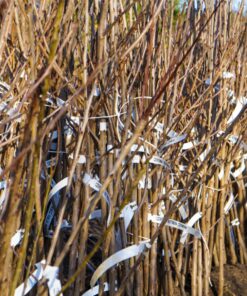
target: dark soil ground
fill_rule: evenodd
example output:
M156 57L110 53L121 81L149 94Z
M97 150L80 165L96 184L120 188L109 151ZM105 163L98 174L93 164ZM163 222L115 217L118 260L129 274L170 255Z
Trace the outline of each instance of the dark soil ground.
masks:
M245 265L237 264L235 265L225 265L224 274L225 278L224 293L225 296L247 296L247 266ZM215 296L217 295L218 275L218 269L215 269L211 274L211 280L213 284L212 294L210 295Z

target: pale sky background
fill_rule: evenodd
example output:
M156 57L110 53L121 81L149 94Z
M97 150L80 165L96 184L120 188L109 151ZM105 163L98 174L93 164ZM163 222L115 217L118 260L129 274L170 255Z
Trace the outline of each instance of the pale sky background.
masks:
M241 1L242 0L235 0L233 1L234 9L237 10L239 5L240 5ZM247 6L247 0L244 0L245 10L246 12Z
M233 8L235 11L238 10L239 6L241 2L241 0L233 0ZM245 13L246 11L247 13L247 0L244 0ZM185 0L181 0L181 3L184 3ZM195 2L197 2L196 0Z

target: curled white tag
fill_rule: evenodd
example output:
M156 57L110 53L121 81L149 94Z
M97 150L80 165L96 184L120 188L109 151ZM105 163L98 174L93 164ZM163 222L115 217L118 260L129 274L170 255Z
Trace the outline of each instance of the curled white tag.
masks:
M112 153L113 155L114 152L113 145L109 144L107 146L107 152Z
M60 200L60 196L59 191L64 188L68 185L68 176L60 181L54 186L50 192L48 198L48 202L52 197L53 199L53 203L50 203L50 204L47 211L46 216L44 223L44 230L46 234L47 235L48 235L50 226L53 218L55 214L56 207L58 206ZM55 209L54 207L55 205Z
M169 138L173 138L178 136L178 133L173 130L166 131L169 132L167 134Z
M80 121L80 117L78 116L69 116L70 120L72 120L75 124L79 125Z
M179 170L181 171L185 171L187 168L187 166L183 165L179 165Z
M234 196L232 192L231 193L229 199L226 204L224 208L225 215L226 213L227 215L232 206L234 202Z
M152 183L151 178L148 177L147 179L146 176L143 176L141 180L139 181L138 186L139 189L145 189L146 186L147 189L151 189L152 187Z
M224 79L228 79L235 78L235 74L227 71L224 71L222 74L222 78Z
M136 212L137 207L136 202L131 202L125 206L121 212L120 217L124 219L125 229L126 231L133 217L135 210ZM101 209L99 209L92 212L89 217L90 220L96 219L100 219L102 217L102 213Z
M7 185L7 182L5 181L1 181L0 184L0 190L3 189L5 189Z
M68 177L67 177L63 179L56 184L52 189L49 194L48 200L49 200L58 192L62 189L66 187L68 184Z
M184 221L188 216L188 214L187 214L184 206L182 205L180 205L182 206L178 205L178 208L181 216ZM175 195L170 195L169 198L173 203L176 202L177 198Z
M47 265L44 269L43 267L45 264L45 259L40 262L35 264L36 268L36 270L29 276L27 280L26 285L23 283L19 286L16 288L14 296L21 296L25 295L30 292L35 285L44 277L48 280L47 285L48 285L49 293L50 296L54 296L58 295L61 290L61 283L58 277L59 268L54 266L51 266Z
M133 160L132 158L132 163L135 164L141 163L140 162L141 158L140 155L134 155Z
M163 145L162 145L160 149L161 151L165 148L180 142L184 140L187 136L187 134L184 134L179 136L173 137L169 140Z
M43 269L40 261L39 263L35 264L36 268L36 270L29 276L27 280L26 285L23 283L15 289L15 293L14 296L21 296L25 295L31 291L34 286L42 279L43 273Z
M240 167L236 170L233 172L231 169L231 175L235 178L236 178L242 174L244 172L245 168L245 161L243 156Z
M210 151L211 147L211 146L210 142L206 143L208 144L205 150L200 154L199 158L201 162L203 162Z
M9 91L10 89L10 85L9 85L5 82L4 81L0 81L0 87L5 89L5 91Z
M163 133L164 129L164 124L159 122L158 121L154 127L155 130L160 133Z
M13 235L15 236L12 236L10 244L12 248L14 248L20 244L23 238L25 230L24 229L20 229Z
M191 219L190 219L186 225L189 227L192 227L200 218L201 220L202 215L202 212L197 212L197 213L193 215ZM190 231L184 230L182 234L180 239L180 243L184 244L185 241L189 233L189 232ZM199 236L197 237L201 237L201 233L198 229ZM192 229L194 229L193 227ZM191 232L190 234L192 234Z
M115 265L130 258L140 255L145 249L147 242L146 240L145 242L141 242L137 245L134 245L121 250L112 255L99 265L92 277L90 282L90 286L93 287L96 283L99 278L109 269Z
M164 168L168 168L170 167L168 163L160 157L156 156L153 156L150 160L149 162L156 165L160 165L164 167Z
M2 208L3 204L6 199L7 191L7 187L3 188L5 189L0 193L0 210Z
M195 141L191 142L193 141L185 143L184 143L182 147L182 150L187 150L191 149L197 145L198 145L198 141Z
M57 103L57 106L60 107L66 104L66 101L63 100L57 97L56 99Z
M219 180L222 180L224 176L224 166L222 166L218 175Z
M102 213L101 209L99 209L94 211L90 214L89 219L89 220L98 219L100 219L102 217Z
M65 219L64 218L61 225L61 229L71 229L72 227L72 225Z
M239 226L240 224L240 222L238 218L237 218L233 220L232 219L231 224L233 226Z
M137 144L133 144L131 147L130 151L132 152L136 152L137 151L143 153L147 152L145 153L149 154L149 152L148 148L147 148L142 145L139 146L139 149Z
M100 122L100 132L105 131L107 131L107 122L103 121L104 122Z
M101 92L100 91L99 87L96 86L94 90L93 96L94 95L95 97L99 97Z
M137 206L135 201L133 202L132 202L126 205L123 209L120 215L124 220L125 227L125 231L127 231L127 229L134 215L134 213L137 209Z
M79 164L85 164L86 163L86 159L85 155L81 155L83 154L79 155L77 162ZM70 157L68 158L73 159L73 153L68 156Z
M98 285L90 289L81 295L82 296L93 296L98 295L99 291L99 287L101 286ZM104 292L108 292L109 290L109 285L106 281L103 285L104 285L104 289L103 290Z
M94 190L98 192L101 189L102 185L101 183L94 178L91 178L89 174L85 173L83 176L83 180L82 180L84 184L89 186ZM109 214L107 220L107 225L109 225L111 217L111 199L107 191L104 191L103 194L103 196L109 208Z
M59 268L56 266L51 266L47 265L44 270L43 273L43 277L45 277L48 281L47 283L49 291L49 295L52 296L57 296L61 290L61 283L59 279L58 278L59 272Z
M169 218L165 225L171 227L176 228L183 231L184 232L186 232L186 236L188 234L190 234L198 238L202 237L201 236L201 232L199 230L195 229L188 224L185 224ZM163 218L163 216L153 215L149 213L148 216L148 221L159 224L162 222ZM190 219L193 219L194 215L193 217Z
M236 106L227 122L228 125L230 125L239 114L244 106L247 104L247 98L243 97L241 97L237 102Z

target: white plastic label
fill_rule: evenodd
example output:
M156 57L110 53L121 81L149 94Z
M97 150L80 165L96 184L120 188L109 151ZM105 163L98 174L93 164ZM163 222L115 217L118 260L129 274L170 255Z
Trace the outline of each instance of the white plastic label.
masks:
M77 164L85 164L86 163L86 159L85 155L79 155L77 162ZM69 158L73 159L73 153L69 155Z
M92 178L86 173L85 173L82 180L84 184L89 186L94 190L98 192L101 188L102 186L103 185L94 178ZM111 217L111 200L109 195L107 191L104 191L103 194L104 199L105 199L107 204L108 204L109 209L109 213L107 221L107 225L109 225Z
M190 226L189 221L188 224L185 224L169 218L165 225L171 227L176 228L183 231L183 233L189 234L190 234L198 238L202 237L201 236L201 232L198 230ZM153 215L149 213L148 216L148 221L159 224L162 222L163 218L163 216ZM182 235L181 239L182 239L183 235L182 233ZM193 217L190 219L193 219L194 215ZM181 242L181 240L179 241Z
M100 131L102 132L103 131L107 131L107 122L103 121L105 122L100 122Z
M218 175L219 180L222 180L224 176L224 166L222 166L220 171Z
M164 129L164 124L163 123L157 122L157 123L154 127L155 130L160 133L163 133Z
M68 177L67 177L63 179L56 184L52 189L49 194L48 200L50 200L52 197L53 196L59 191L64 188L68 185Z
M140 162L140 158L141 160L140 155L134 155L133 160L132 158L132 163L135 164L141 163Z
M84 296L94 296L99 294L99 288L100 286L98 285L90 289L81 295ZM103 290L104 292L108 292L109 290L109 285L106 281L103 285L104 285L104 289Z
M196 141L192 141L194 142L188 142L183 144L182 149L183 150L187 150L191 149L197 145L198 145L198 142Z
M243 97L241 97L237 102L236 106L227 122L228 125L230 125L239 114L244 106L247 104L247 98Z
M143 241L145 242L141 242L137 245L134 245L121 250L112 255L99 265L92 277L90 282L90 286L93 287L96 283L99 278L109 269L115 265L130 258L140 255L145 249L145 248L149 248L151 246L147 246L148 241Z
M173 137L169 140L163 145L162 146L160 150L162 151L165 148L180 142L184 140L187 136L187 134L184 134L179 136Z
M114 152L113 145L109 144L107 146L107 152L112 153L113 155Z
M24 229L20 229L13 235L15 236L12 236L10 244L12 248L14 248L20 244L23 238L25 230Z
M144 188L151 189L152 187L152 183L151 178L146 178L146 176L142 176L144 177L139 181L138 186L139 189L146 189Z
M202 214L202 212L197 212L197 213L193 215L191 219L190 219L186 225L189 227L192 227L200 218L201 220ZM189 233L189 231L185 230L182 234L180 239L180 243L184 244L185 241ZM198 229L197 231L199 235L198 237L201 237L202 236L200 231ZM192 229L194 229L193 227ZM192 234L191 232L190 234Z
M222 74L222 78L224 79L228 79L235 78L235 74L230 72L224 71Z
M231 175L235 178L236 178L242 174L244 172L245 168L245 161L243 156L240 167L236 170L233 172L231 169Z
M145 151L148 155L149 153L149 152L148 148L147 148L142 145L141 144L138 149L138 146L139 145L135 144L133 145L132 146L130 150L132 152L136 152L138 150L138 152L145 153Z
M240 222L238 218L237 218L233 220L232 219L231 224L233 226L239 226L240 224Z
M187 214L184 206L183 205L179 206L181 205L178 205L178 208L181 216L184 221L188 216L188 214ZM170 195L169 198L173 203L175 203L177 199L178 198L174 195Z
M27 280L26 285L23 283L18 287L16 288L14 296L21 296L25 295L31 291L32 289L43 277L47 279L48 281L47 286L48 284L49 294L50 296L54 296L58 295L61 290L61 283L58 277L59 268L47 265L44 269L42 265L45 265L45 260L42 260L42 261L34 265L36 266L36 270L31 274Z
M0 190L5 189L7 185L7 182L5 181L1 181L0 184Z
M229 199L226 204L224 208L225 215L226 213L227 215L232 206L234 202L234 196L232 192L231 193Z
M150 163L157 165L160 165L164 167L164 168L168 168L170 167L168 163L160 157L156 156L154 156L150 159Z
M122 211L120 215L124 220L125 227L125 231L126 231L134 215L134 213L137 209L137 206L135 201L133 202L132 202L125 206Z

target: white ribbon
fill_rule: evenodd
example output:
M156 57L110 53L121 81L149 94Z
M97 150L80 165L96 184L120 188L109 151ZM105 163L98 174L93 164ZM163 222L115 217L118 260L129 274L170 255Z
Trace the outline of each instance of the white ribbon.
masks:
M126 231L134 215L134 213L137 209L138 208L135 201L126 205L121 212L120 217L124 219L125 231ZM99 209L92 212L89 217L90 220L96 219L100 219L102 217L102 213L101 209Z
M6 198L7 192L7 182L5 181L1 181L0 184L0 190L4 189L3 190L0 195L0 209L1 209Z
M234 201L234 196L232 192L231 193L229 199L225 205L224 210L225 214L228 214L229 211L233 205Z
M66 187L68 184L68 177L67 177L63 179L56 184L52 189L49 194L48 201L58 192L62 189Z
M202 214L202 212L197 212L197 213L193 215L191 219L190 219L186 225L189 227L192 227L200 218L201 220ZM186 229L182 234L180 239L180 243L184 244L187 237L189 233ZM199 236L197 237L201 237L202 236L200 231L198 230L197 229ZM194 229L193 227L192 229ZM192 234L191 232L190 234Z
M147 148L142 145L140 145L140 146L137 144L133 144L131 147L130 151L132 152L136 152L137 151L143 153L147 152L145 153L149 154L149 152L148 148ZM139 146L139 148L137 147Z
M10 244L11 247L14 248L20 244L24 236L24 234L25 230L23 229L18 229L20 230L16 230L18 231L12 236Z
M231 175L235 178L236 178L242 174L244 172L245 168L245 161L244 156L241 161L241 164L239 168L233 172L231 168Z
M92 277L90 282L90 286L93 287L96 283L99 278L109 269L115 265L130 258L140 255L145 249L146 248L150 248L150 244L148 244L148 241L144 241L137 244L139 245L134 245L121 250L112 255L99 265Z
M32 289L43 277L47 279L48 281L47 286L48 284L49 294L51 296L56 296L61 290L61 283L59 279L58 278L59 269L60 268L47 265L44 269L42 265L45 265L45 259L40 262L35 264L36 268L36 269L28 278L26 283L27 284L23 283L21 285L16 288L14 296L21 296L25 295L31 291Z
M237 102L236 106L227 122L228 125L230 125L239 114L244 106L247 104L247 98L245 97L241 97Z
M86 159L85 155L79 155L77 162L77 164L85 164L86 163ZM74 158L73 153L69 155L69 158L72 159Z
M160 157L156 156L153 156L150 160L149 162L152 164L163 166L165 168L169 168L169 164L164 160Z
M188 213L187 215L186 210L184 206L179 204L178 207L180 214L183 220L184 220L188 217ZM170 195L169 198L173 203L175 203L177 199L178 198L174 195Z
M224 71L222 74L222 78L224 79L228 79L235 78L235 74L230 72Z
M132 163L135 164L141 163L140 162L141 158L140 155L136 155L138 154L134 155L133 160L132 158Z
M98 285L90 289L81 295L84 296L93 296L98 295L100 286ZM103 290L104 292L108 292L109 290L109 285L106 281L103 285L104 285L104 289Z
M147 179L146 176L143 176L141 180L139 181L138 186L139 189L145 189L143 188L147 187L147 189L151 189L152 187L152 183L151 178L148 177Z
M82 180L84 184L89 186L94 190L98 192L99 191L101 190L102 184L94 178L92 178L86 173L85 173ZM107 191L104 191L103 194L103 196L105 200L108 205L109 209L109 214L107 220L107 225L109 225L111 217L111 200L109 195Z
M184 134L179 136L173 137L169 140L163 145L162 145L160 149L161 151L165 148L180 142L184 140L187 136L187 134Z
M233 220L232 219L231 224L233 226L239 226L240 224L240 222L238 218L237 218Z
M89 220L98 219L100 219L102 217L102 213L101 209L99 209L94 211L90 214L89 219Z
M180 242L181 242L184 233L185 233L187 238L188 233L198 238L201 238L201 232L198 230L190 226L191 224L191 223L189 224L190 220L187 224L182 223L172 219L168 219L168 220L165 225L171 227L176 228L183 231L183 233ZM153 215L149 213L148 216L148 221L159 224L162 222L163 218L163 216ZM192 220L194 216L190 219Z
M107 131L107 122L103 121L104 122L100 122L100 132Z
M195 141L191 142L193 141L185 143L184 143L182 147L182 150L187 150L191 149L197 145L198 145L198 141Z
M123 209L120 215L120 217L124 219L125 231L127 231L127 229L134 215L134 213L137 209L138 208L136 202L134 202L136 201L132 202L126 205Z
M218 175L219 180L222 180L224 176L224 166L222 166Z

